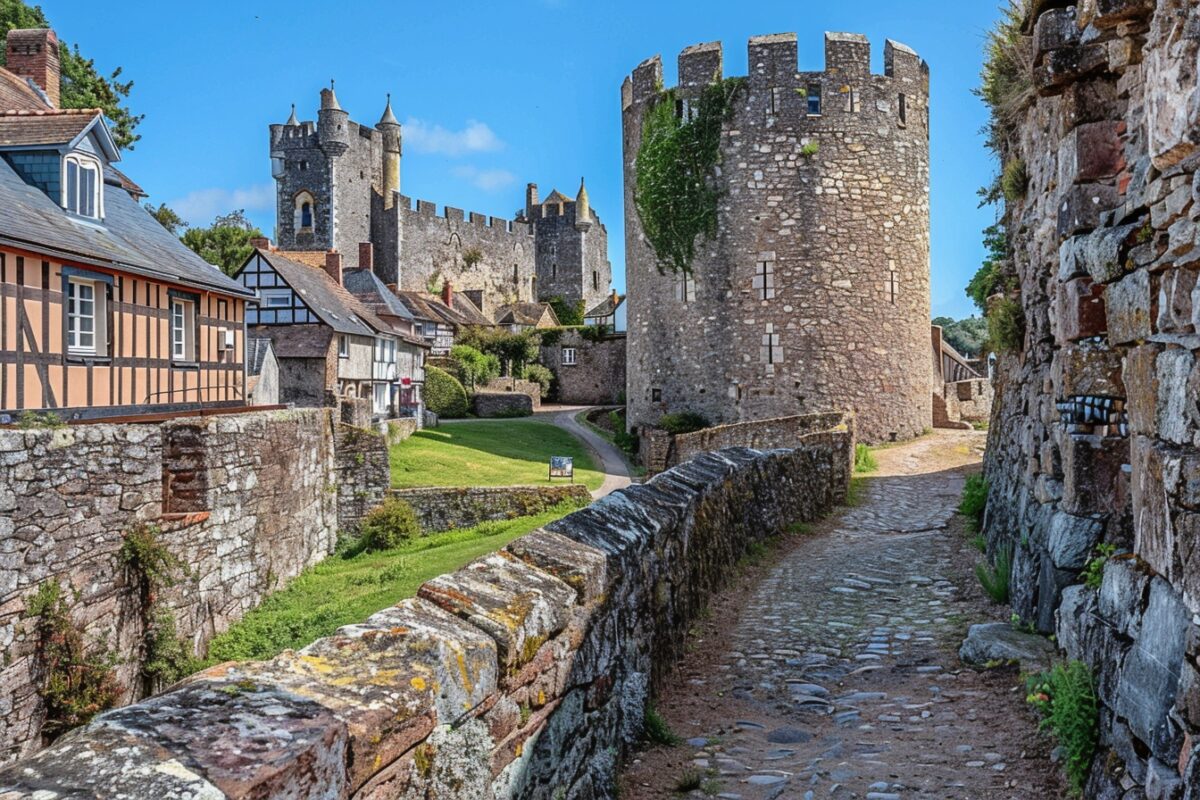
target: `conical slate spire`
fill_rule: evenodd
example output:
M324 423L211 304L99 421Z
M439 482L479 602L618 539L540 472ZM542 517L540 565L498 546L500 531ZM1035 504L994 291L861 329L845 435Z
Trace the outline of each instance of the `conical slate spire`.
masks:
M390 100L390 93L388 93L386 106L383 115L377 125L400 125L394 114Z
M295 126L299 125L296 113L296 107L294 103L291 106L291 112L289 117L285 125L291 126Z
M590 203L583 177L581 177L580 187L576 199L576 220L575 225L578 230L585 231L592 225Z
M321 110L341 110L334 89L334 81L331 79L329 88L321 90Z

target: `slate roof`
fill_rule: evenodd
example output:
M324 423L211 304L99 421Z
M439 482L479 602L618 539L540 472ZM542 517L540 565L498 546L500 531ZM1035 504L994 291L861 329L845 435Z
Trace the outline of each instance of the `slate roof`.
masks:
M624 302L625 296L616 295L616 303L613 299L614 296L610 294L602 301L584 314L585 319L590 318L600 318L610 316L615 313L616 309Z
M470 325L490 327L496 324L484 315L481 309L463 292L457 292L452 295L453 310L466 320L466 324Z
M455 326L466 326L478 324L492 325L491 321L478 322L447 306L436 295L429 293L406 291L401 291L396 294L409 309L414 316L420 319L445 323ZM475 307L468 299L467 302L471 307Z
M542 205L549 204L561 204L574 203L573 199L569 198L562 194L555 188L542 202Z
M251 335L269 337L277 358L310 358L325 359L329 353L332 339L334 333L329 326L313 324L261 326L251 329Z
M512 323L524 325L536 326L548 310L555 326L559 325L559 321L552 307L547 303L528 303L518 303L502 306L497 310L496 319L497 324L508 324Z
M328 326L338 332L353 335L374 336L376 332L391 334L393 329L341 285L335 282L323 268L317 268L297 261L276 251L257 249L257 253L268 262L293 290L299 294L309 308Z
M76 263L106 267L195 288L244 297L253 297L254 293L232 280L184 245L164 228L126 191L105 191L105 219L97 221L86 221L73 217L40 190L26 183L4 160L0 158L0 242ZM105 184L121 186L118 172L105 169Z
M260 375L266 357L272 348L271 338L264 336L248 336L246 340L246 357L245 361L247 373L252 376Z
M359 299L369 303L375 303L383 307L384 313L410 320L414 319L413 315L408 308L383 282L372 270L363 268L344 270L343 277L343 286Z

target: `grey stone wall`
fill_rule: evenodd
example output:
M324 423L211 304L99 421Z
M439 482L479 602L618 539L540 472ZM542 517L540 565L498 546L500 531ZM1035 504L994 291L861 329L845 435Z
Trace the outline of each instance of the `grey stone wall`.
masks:
M582 506L590 502L591 496L586 487L580 484L548 486L474 487L439 487L390 490L390 494L407 502L413 507L424 533L434 533L463 528L470 528L486 521L500 521L538 514L561 503L570 501Z
M541 407L541 385L532 381L520 380L515 381L506 377L498 377L488 382L487 386L481 387L484 391L496 393L513 392L521 393L530 397L534 410Z
M356 530L362 518L382 501L391 484L390 466L387 435L368 428L345 424L336 424L334 433L338 499L337 506L339 531L350 532Z
M532 399L529 395L517 392L502 392L480 391L472 396L472 410L477 417L487 418L513 416L530 416L533 412L533 404Z
M826 72L797 72L797 39L792 34L753 38L749 45L750 74L732 103L732 116L723 126L717 187L721 190L716 240L698 240L691 292L684 293L679 275L659 272L655 256L644 237L633 194L644 113L661 97L662 64L657 56L638 66L622 87L629 337L628 406L631 426L652 426L663 413L691 410L725 423L834 410L854 411L860 421L859 435L869 443L917 435L931 424L929 376L929 194L928 69L917 55L890 40L885 47L886 75L871 75L869 43L850 33L826 35ZM694 100L713 77L723 75L720 43L692 46L679 56L678 100ZM756 278L763 264L771 265L774 293L767 298ZM808 87L821 88L821 114L808 114Z
M641 485L622 490L457 571L428 581L413 598L296 652L286 652L270 662L218 666L143 704L105 714L68 739L0 774L0 789L25 797L35 789L66 795L103 791L131 796L300 797L612 798L618 759L633 746L643 727L645 703L682 653L688 628L748 546L798 521L811 520L844 498L847 487L839 465L852 457L847 434L816 434L791 451L734 450L704 456Z
M180 635L201 655L207 643L289 579L333 550L338 527L338 479L350 480L361 465L337 471L330 412L314 409L186 418L159 424L93 424L50 430L0 430L0 632L6 658L0 673L0 756L5 762L38 750L44 713L38 691L42 677L33 620L26 615L26 605L40 584L52 580L69 589L71 619L94 649L108 648L117 659L116 676L127 701L136 700L141 687L139 655L145 633L136 591L117 561L124 534L143 523L161 528L160 541L189 568L187 578L161 592L161 600L174 614Z
M543 215L545 207L539 207L535 212L537 300L548 299L558 296L570 302L584 300L585 312L602 301L611 290L611 267L607 253L607 232L602 223L593 223L587 231L579 231L576 227L576 205L572 202L564 205L561 214Z
M584 338L578 331L564 330L555 343L540 347L539 362L554 373L556 381L553 389L558 402L572 404L601 405L623 403L625 398L626 376L627 338L624 334L608 336L598 341ZM563 348L575 349L575 364L563 364Z
M985 525L990 548L1014 547L1013 610L1046 632L1056 631L1069 655L1084 659L1096 672L1101 703L1101 744L1085 797L1200 798L1200 625L1200 564L1194 543L1200 517L1195 488L1200 480L1199 331L1200 294L1196 293L1200 171L1200 90L1197 79L1200 9L1194 2L1118 0L1045 8L1025 26L1036 95L1022 113L1004 156L1023 161L1030 181L1023 197L1007 204L1006 217L1026 329L1023 351L1000 358L985 467L990 486ZM1079 585L1081 571L1102 541L1125 555L1107 561L1099 591Z

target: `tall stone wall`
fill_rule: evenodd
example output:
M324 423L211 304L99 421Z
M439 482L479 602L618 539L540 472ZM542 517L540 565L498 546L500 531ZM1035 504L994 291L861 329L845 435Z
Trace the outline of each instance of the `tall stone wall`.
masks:
M913 51L889 40L885 49L885 75L871 75L869 43L861 35L827 34L825 72L797 72L797 37L788 34L753 38L749 44L750 75L733 95L731 114L722 127L716 187L721 191L716 240L699 239L690 282L669 271L662 273L643 231L634 196L644 114L663 98L661 60L656 56L637 67L622 87L627 277L629 312L629 419L632 427L652 426L663 413L691 410L723 424L838 409L856 412L862 438L874 442L917 435L930 425L929 340L929 191L928 68ZM697 100L704 87L723 76L720 43L691 46L679 56L678 110ZM820 113L810 113L809 94L820 92Z
M37 690L44 678L36 652L35 619L27 617L26 605L41 583L52 580L69 589L70 618L94 650L108 649L118 660L115 673L126 703L141 695L140 652L145 635L138 591L118 560L124 535L141 524L158 526L160 542L187 567L187 575L158 594L195 654L203 654L206 644L289 579L333 550L338 528L338 481L330 410L307 409L179 419L159 424L93 424L50 430L0 430L0 639L6 656L0 675L0 759L8 761L39 749L44 710Z
M74 736L0 774L0 796L89 796L98 790L130 797L452 798L612 798L617 761L639 737L646 702L682 652L688 627L749 545L798 521L812 519L844 498L852 442L843 434L816 434L789 451L734 450L704 456L641 485L622 490L457 571L428 581L416 597L270 662L218 666L145 703L104 714Z
M1012 586L1014 611L1057 637L1072 657L1085 659L1098 677L1102 743L1084 796L1102 798L1200 798L1200 563L1194 542L1200 530L1200 366L1200 307L1197 221L1200 216L1200 93L1197 82L1200 6L1183 0L1090 0L1073 7L1039 3L1021 41L1032 61L1033 96L1014 127L1004 155L1014 174L1022 164L1029 180L1023 198L1011 198L1005 213L1027 331L1021 352L1000 358L985 468L991 484L985 522L990 552L1007 545L1016 549ZM1125 554L1107 562L1099 591L1080 584L1080 572L1102 541Z
M552 390L558 403L600 405L624 403L626 382L627 337L623 334L610 335L598 340L583 337L577 330L563 330L557 341L540 347L539 362L554 373L555 382ZM574 363L565 363L563 349L574 349Z

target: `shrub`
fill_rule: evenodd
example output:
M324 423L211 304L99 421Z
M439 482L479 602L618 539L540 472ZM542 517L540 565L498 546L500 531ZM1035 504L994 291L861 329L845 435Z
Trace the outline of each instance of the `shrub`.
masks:
M815 142L810 142L801 147L800 153L803 157L811 159L818 154L820 147L819 143Z
M855 454L854 471L860 473L867 473L877 471L878 465L870 449L866 444L858 443L855 448Z
M1098 711L1093 677L1088 667L1079 660L1057 665L1048 672L1032 676L1027 681L1027 701L1035 707L1043 717L1041 727L1050 731L1061 747L1065 769L1074 794L1081 794L1093 759L1098 738Z
M975 572L980 583L986 594L995 602L999 604L1004 604L1008 602L1009 598L1013 549L1011 544L1006 544L996 551L994 566L990 566L985 562L980 563L975 566Z
M982 527L982 522L987 500L989 484L986 478L981 474L975 474L967 477L964 485L958 510L967 520L968 529L972 532L978 532Z
M459 344L452 347L450 353L452 368L458 380L473 392L477 385L486 384L500 374L500 361L494 354L486 354L471 346Z
M62 588L52 580L42 583L28 605L29 614L38 618L36 629L38 645L37 653L44 678L38 692L45 706L45 720L42 730L44 736L51 739L70 729L86 723L99 712L116 705L121 693L112 670L109 655L89 655L86 651L82 633L71 622Z
M561 326L569 327L583 325L586 310L585 301L581 299L574 302L569 301L560 295L556 295L544 301L552 307Z
M704 416L695 412L686 411L663 415L658 422L659 427L673 434L683 434L697 431L709 427L710 423Z
M161 531L157 526L141 524L126 533L117 554L119 562L128 570L136 584L143 603L152 604L157 600L156 595L162 588L172 586L176 583L178 572L185 572L183 562L168 550L159 539Z
M414 511L408 503L396 497L388 497L385 501L367 514L360 523L360 533L363 549L369 552L394 549L405 542L420 535L420 528Z
M23 411L17 419L17 427L24 429L56 429L66 427L66 423L54 412L45 412Z
M1006 202L1016 202L1025 196L1029 180L1027 169L1024 161L1018 158L1013 158L1005 164L1001 177L1001 189Z
M479 264L483 259L483 253L478 247L472 247L463 251L462 258L464 265L468 268L472 268Z
M144 659L141 671L150 691L156 691L171 685L194 672L199 664L199 660L194 658L186 642L178 634L174 614L164 609L156 612L147 627L144 643Z
M542 395L544 397L549 395L552 382L554 378L554 374L551 370L540 364L528 364L524 370L524 379L536 383L540 386Z
M644 725L644 737L646 741L655 744L673 747L681 743L682 739L673 731L665 720L653 707L648 705L645 710Z
M426 408L444 418L457 418L466 416L469 408L467 394L462 384L452 375L437 367L427 366L425 370L426 378L424 387Z
M611 411L608 416L613 429L613 440L615 445L629 456L636 456L639 448L638 437L626 431L626 419L620 411Z
M995 351L1018 351L1023 347L1025 328L1024 309L1019 301L1009 297L1004 297L997 300L989 309L987 316L991 349Z

